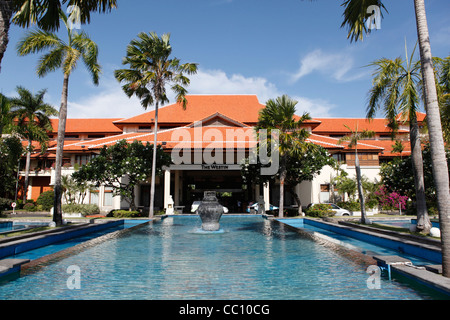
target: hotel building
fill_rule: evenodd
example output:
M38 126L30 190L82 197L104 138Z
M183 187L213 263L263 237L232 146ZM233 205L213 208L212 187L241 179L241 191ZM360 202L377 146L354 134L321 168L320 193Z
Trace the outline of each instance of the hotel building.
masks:
M261 195L268 209L269 204L278 205L279 183L246 187L241 176L240 160L249 154L256 143L254 136L254 127L258 121L259 111L265 107L255 95L189 95L186 109L176 103L159 108L157 142L171 155L174 162L170 167L164 169L164 176L156 178L155 208L161 210L171 205L180 211L189 212L193 201L200 200L205 190L217 190L221 203L228 207L230 212L244 212L247 203L257 201ZM349 173L349 177L354 177L355 150L346 143L338 144L338 139L351 133L346 127L375 131L375 137L358 143L358 154L363 175L372 181L379 180L380 163L401 155L392 152L392 142L386 119L344 118L313 118L302 125L311 133L308 141L326 148L330 155L342 163L341 168ZM67 119L62 175L69 175L79 166L89 162L103 146L110 146L120 140L148 142L153 144L154 110L128 118ZM58 119L52 119L53 132L49 132L50 146L44 155L40 153L38 145L33 153L27 197L36 200L41 193L52 188L54 172ZM327 166L310 182L304 182L295 187L303 206L313 203L326 202L330 199L330 181L335 174L334 170ZM113 197L111 189L103 186L86 196L85 202L98 204L102 212L127 207L127 203L118 197ZM136 190L136 204L145 210L149 208L150 192L150 180L141 183ZM399 128L397 139L402 141L404 148L402 155L410 155L409 126L405 124ZM286 207L295 204L290 195L286 192ZM424 121L424 114L419 114L419 126ZM24 176L25 172L21 171L19 175Z

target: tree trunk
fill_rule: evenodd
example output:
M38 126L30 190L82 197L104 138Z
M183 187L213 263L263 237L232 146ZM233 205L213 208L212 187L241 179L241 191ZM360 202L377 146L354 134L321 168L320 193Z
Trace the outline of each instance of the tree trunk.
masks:
M358 196L359 196L361 212L361 223L366 225L367 221L365 209L365 202L363 190L362 185L362 179L361 172L358 155L356 149L355 152L355 166L357 182Z
M158 112L159 102L156 98L155 111L154 133L153 155L152 156L152 170L151 181L150 200L149 217L153 219L154 213L154 207L155 187L155 183L156 175L155 177L156 166L157 140Z
M432 170L436 189L441 235L443 276L450 277L450 207L449 178L448 167L446 159L439 108L436 87L435 78L432 61L431 47L430 42L424 0L414 0L415 7L416 19L421 61L421 65L424 87L425 102L432 160Z
M419 133L419 129L416 117L415 115L410 115L410 136L411 152L414 178L415 182L416 203L417 217L417 226L416 224L417 231L422 232L428 234L432 226L428 215L426 202L424 178L423 163L421 144Z
M62 225L62 186L61 175L63 155L64 142L66 125L68 92L69 75L64 74L63 88L62 92L61 103L59 114L59 119L57 139L56 160L55 165L54 198L53 221L58 225Z
M279 217L282 218L284 217L284 187L286 175L287 174L286 169L286 161L285 156L281 156L280 171L280 181L279 200Z
M9 40L9 35L8 37L9 31L11 18L13 13L12 8L12 0L0 0L0 72L1 70L1 65Z
M30 138L28 141L28 144L26 158L25 174L24 183L23 202L25 204L27 199L27 195L29 180L30 165L31 159L31 152L32 142Z
M298 215L300 216L304 216L304 214L302 210L302 206L300 198L296 192L295 190L296 186L289 186L289 191L294 199L298 207Z

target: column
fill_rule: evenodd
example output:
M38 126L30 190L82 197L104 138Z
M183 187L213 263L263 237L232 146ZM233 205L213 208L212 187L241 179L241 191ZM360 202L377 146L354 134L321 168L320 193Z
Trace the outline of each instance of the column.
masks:
M174 194L174 200L175 206L179 206L180 204L180 171L178 170L175 171Z
M263 193L265 205L265 211L270 210L270 186L269 182L267 182L263 184Z
M164 172L164 208L167 210L170 197L170 169L165 169Z

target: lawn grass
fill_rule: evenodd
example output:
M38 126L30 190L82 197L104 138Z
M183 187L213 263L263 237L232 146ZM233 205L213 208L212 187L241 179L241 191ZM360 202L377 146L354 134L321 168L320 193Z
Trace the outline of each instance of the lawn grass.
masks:
M0 235L0 239L16 236L42 231L53 229L52 227L44 226L40 227L38 227L25 230L19 230L15 232L12 232Z

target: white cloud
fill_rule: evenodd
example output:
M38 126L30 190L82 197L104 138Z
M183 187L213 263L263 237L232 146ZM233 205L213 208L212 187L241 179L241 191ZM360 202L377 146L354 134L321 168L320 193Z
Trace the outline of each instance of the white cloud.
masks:
M316 49L305 56L301 59L299 71L292 75L292 80L295 81L312 73L317 72L321 73L338 81L350 81L358 79L365 75L365 73L354 74L350 74L354 66L354 60L348 52L340 53L326 53L319 49Z
M310 114L310 116L314 118L318 118L331 117L331 112L330 114L331 109L337 108L335 107L337 106L322 99L312 99L301 97L294 97L292 98L298 101L297 108L297 115L301 115L306 112Z
M81 98L80 100L68 101L68 117L77 118L117 118L133 116L145 112L138 99L135 97L128 98L122 90L121 85L114 79L104 79L98 88L97 94Z
M139 99L133 97L129 99L123 92L119 83L114 79L104 79L98 89L98 93L78 100L69 101L68 112L68 117L77 118L110 118L131 117L146 112L140 104ZM197 74L190 77L191 81L190 85L188 89L189 94L255 94L263 105L267 100L275 98L284 94L275 85L264 78L260 77L246 77L239 74L227 75L224 71L218 70L206 70L200 69ZM324 117L329 116L329 112L335 105L321 99L313 99L302 97L290 96L299 102L297 105L298 114L303 114L303 112L308 112L314 117ZM173 93L168 88L168 96L171 103L175 101Z
M267 79L259 77L245 77L239 74L235 74L228 76L224 71L218 70L199 70L197 74L191 77L191 83L188 89L189 93L196 94L253 94L257 95L260 102L265 103L268 99L276 97L279 93L275 85L269 82Z

